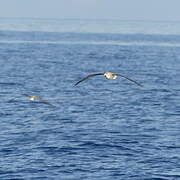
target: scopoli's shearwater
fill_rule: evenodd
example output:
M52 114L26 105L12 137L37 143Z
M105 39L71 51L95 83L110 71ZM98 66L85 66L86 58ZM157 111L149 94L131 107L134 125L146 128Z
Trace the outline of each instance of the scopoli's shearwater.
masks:
M144 87L142 85L126 76L123 76L125 75L109 72L103 72L105 73L101 73L91 74L82 79L75 84L75 86L82 82L83 81L84 81L92 77L100 75L106 76L104 77L109 80L113 80L117 78L118 77L122 77L134 83L139 86Z
M32 101L36 101L46 104L53 106L53 105L46 100L41 98L42 97L36 96L31 96L26 94L22 94L28 98L28 100Z

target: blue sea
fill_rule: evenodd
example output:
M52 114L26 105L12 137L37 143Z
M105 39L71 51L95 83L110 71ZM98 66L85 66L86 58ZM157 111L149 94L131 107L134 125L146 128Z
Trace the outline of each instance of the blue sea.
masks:
M180 22L158 21L133 21L111 20L69 19L42 19L20 18L0 18L0 100L0 180L22 180L26 179L39 180L135 180L180 180ZM123 74L142 84L144 87L139 87L123 78L119 78L115 80L107 80L102 76L96 76L76 86L74 84L89 74L105 72L108 71ZM35 95L49 101L53 106L39 102L29 101L23 94Z

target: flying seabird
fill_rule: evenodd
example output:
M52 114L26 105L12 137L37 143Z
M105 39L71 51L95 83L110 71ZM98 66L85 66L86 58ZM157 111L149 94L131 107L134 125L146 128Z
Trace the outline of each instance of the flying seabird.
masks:
M104 77L109 80L113 80L117 78L118 77L122 77L134 83L139 86L144 87L142 85L126 76L123 76L125 75L109 72L103 72L105 73L101 73L91 74L82 79L75 84L75 86L84 81L92 77L100 75L106 76Z
M22 94L27 97L28 100L32 101L36 101L46 104L53 106L53 105L46 100L41 98L42 97L36 96L31 96L26 94Z

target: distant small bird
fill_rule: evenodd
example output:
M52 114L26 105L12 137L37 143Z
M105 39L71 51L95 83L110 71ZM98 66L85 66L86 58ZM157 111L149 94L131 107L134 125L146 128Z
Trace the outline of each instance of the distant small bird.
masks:
M36 101L46 104L53 106L53 105L46 100L41 98L42 97L35 96L31 96L26 94L22 94L28 98L28 100L32 101Z
M91 74L82 79L75 84L75 86L84 81L92 77L100 75L106 76L104 77L109 80L114 80L118 77L122 77L132 82L141 87L144 87L142 85L126 76L123 75L110 72L103 72L105 73L101 73Z

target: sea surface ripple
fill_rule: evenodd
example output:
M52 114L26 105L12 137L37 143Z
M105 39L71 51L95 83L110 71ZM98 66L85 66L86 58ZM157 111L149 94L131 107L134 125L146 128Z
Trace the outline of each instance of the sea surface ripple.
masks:
M91 180L95 179L104 180L175 180L180 179L180 73L180 56L179 49L180 35L157 35L96 33L30 32L0 30L0 64L1 68L0 91L0 115L1 119L0 126L0 179L4 180L17 179L58 179L69 180L82 179ZM102 77L95 77L74 87L75 83L88 74L109 71L124 74L144 85L143 89L122 78L113 81L108 81ZM22 94L38 95L46 99L56 107L51 107L46 104L28 101Z

